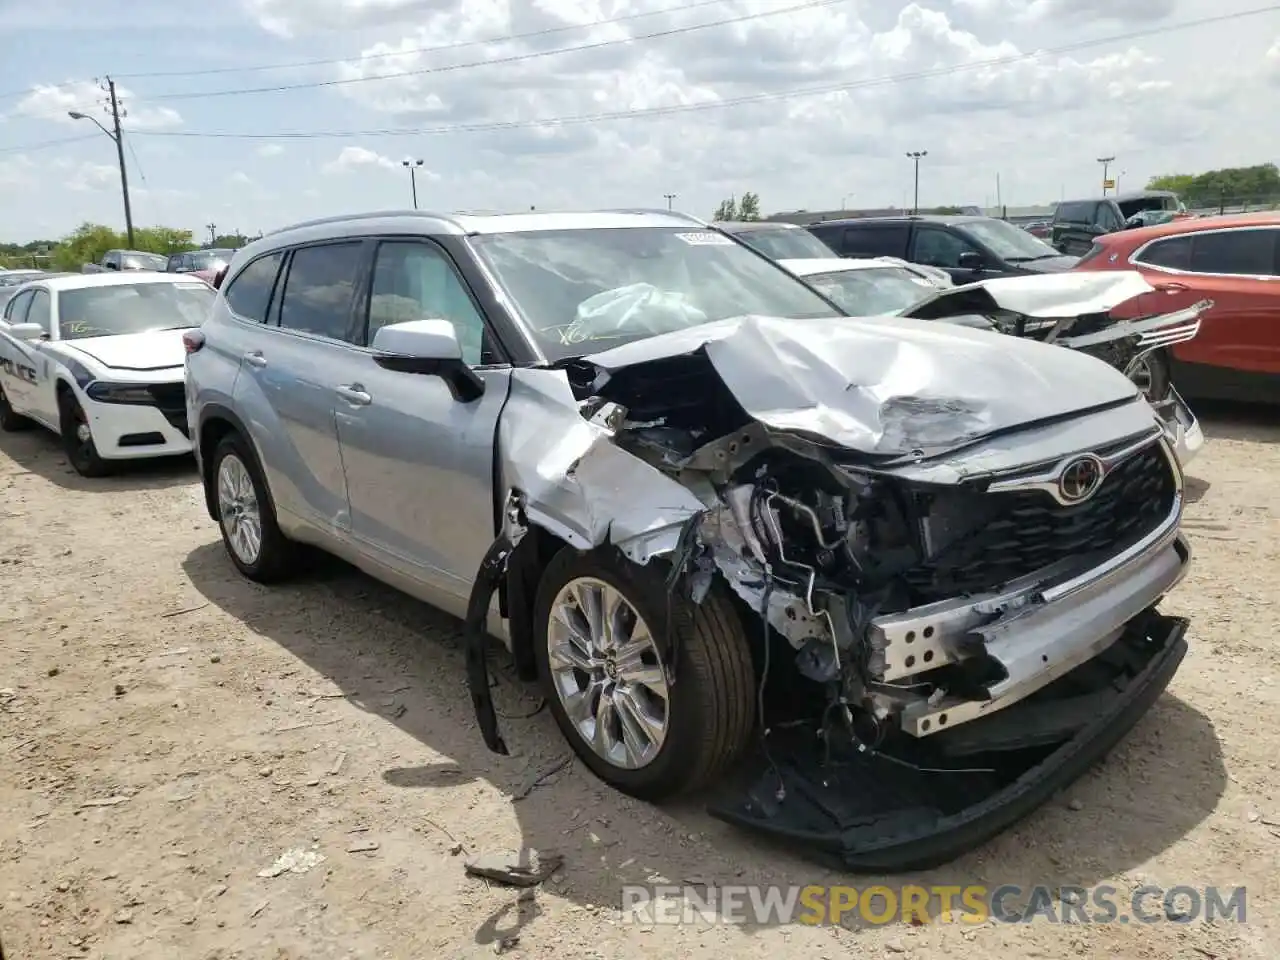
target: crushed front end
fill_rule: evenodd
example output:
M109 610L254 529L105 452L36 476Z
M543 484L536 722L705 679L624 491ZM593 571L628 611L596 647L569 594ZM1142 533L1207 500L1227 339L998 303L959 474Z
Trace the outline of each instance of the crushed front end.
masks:
M1180 532L1184 479L1175 451L1151 408L1121 376L1084 357L1059 360L1036 344L1002 349L984 334L945 334L972 341L1004 384L1053 363L1063 377L1095 392L1078 413L1051 409L1062 397L1049 390L1023 424L1012 408L968 398L893 397L855 418L854 377L825 381L814 357L793 383L776 371L805 332L762 321L744 323L684 354L612 364L597 357L569 373L575 406L564 397L562 434L590 429L593 440L560 457L562 468L515 457L507 473L546 482L545 491L513 482L526 519L582 549L610 541L637 564L660 558L695 601L712 577L722 577L741 603L744 624L758 637L760 747L711 808L724 820L777 835L847 869L902 871L947 861L1011 825L1111 749L1164 690L1185 653L1185 621L1160 615L1156 605L1185 575L1191 554ZM892 336L929 343L928 323L910 333L866 321L855 325L867 355ZM767 395L767 409L749 410L745 397ZM922 356L902 349L895 356L919 369ZM518 380L511 403L526 403ZM885 365L886 381L902 370Z

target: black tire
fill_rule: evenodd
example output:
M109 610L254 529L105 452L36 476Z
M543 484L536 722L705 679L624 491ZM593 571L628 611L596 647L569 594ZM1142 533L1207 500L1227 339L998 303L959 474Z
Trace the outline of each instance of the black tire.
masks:
M280 581L290 576L297 568L298 551L295 543L284 536L278 525L273 502L255 456L248 442L236 432L223 437L215 447L205 482L212 485L212 502L218 505L218 522L225 549L233 563L242 575L253 581L266 584ZM218 485L223 463L230 457L235 457L244 467L252 486L257 506L261 530L260 546L255 559L247 560L239 555L232 543L227 523L222 516Z
M1158 403L1168 398L1171 381L1171 367L1167 354L1162 350L1157 350L1145 356L1142 360L1147 372L1147 385L1144 393L1149 403Z
M29 419L15 412L9 402L2 388L0 388L0 431L7 432L16 432L29 428L32 423Z
M87 417L77 399L68 389L58 396L60 435L64 451L75 472L87 478L98 478L106 476L112 472L112 465L99 456L91 433L83 440L79 434L81 426L88 427Z
M750 646L742 621L723 587L718 583L700 605L681 597L668 598L663 565L655 560L644 567L630 563L614 548L602 548L585 553L565 548L553 558L542 577L535 604L533 632L534 654L552 712L564 736L584 763L604 782L637 798L654 801L693 791L722 775L739 759L755 726L755 677ZM553 602L562 587L579 577L594 577L620 592L649 627L659 646L676 641L675 681L669 685L667 731L656 756L645 766L630 769L616 766L594 752L570 720L552 680L548 647L548 622ZM669 611L671 631L666 634Z

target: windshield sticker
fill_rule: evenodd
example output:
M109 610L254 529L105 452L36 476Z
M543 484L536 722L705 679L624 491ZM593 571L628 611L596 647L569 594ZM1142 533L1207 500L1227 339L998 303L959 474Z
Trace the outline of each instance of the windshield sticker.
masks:
M681 233L675 235L688 245L732 245L733 241L726 236L712 232L701 232L697 233Z

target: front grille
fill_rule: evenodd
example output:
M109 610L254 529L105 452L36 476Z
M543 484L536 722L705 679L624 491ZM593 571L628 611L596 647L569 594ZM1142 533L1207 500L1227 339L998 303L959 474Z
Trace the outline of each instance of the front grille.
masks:
M185 386L182 382L149 385L148 389L154 399L156 405L168 423L184 435L189 437L185 392Z
M972 495L968 501L955 501L950 512L966 517L965 532L954 532L949 544L936 551L934 559L909 569L903 576L920 603L987 591L1065 559L1112 555L1158 527L1172 510L1177 488L1172 469L1159 444L1152 444L1114 467L1095 496L1080 505L1062 506L1043 490Z

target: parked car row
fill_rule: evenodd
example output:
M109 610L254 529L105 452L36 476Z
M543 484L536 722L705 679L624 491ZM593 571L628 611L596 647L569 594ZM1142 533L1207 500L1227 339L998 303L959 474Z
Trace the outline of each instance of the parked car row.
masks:
M81 472L146 444L123 438L175 428L195 455L209 517L219 527L230 561L246 578L269 584L294 575L301 546L318 547L465 621L468 687L484 743L507 753L490 694L485 641L501 639L525 679L540 681L558 726L584 764L609 785L649 800L707 787L714 814L864 870L899 870L943 862L1006 828L1112 748L1164 690L1186 653L1186 622L1159 612L1159 601L1186 575L1190 553L1180 529L1184 480L1174 437L1130 376L1072 344L1118 324L1102 314L1151 287L1133 273L1064 282L1034 276L947 287L900 263L878 260L879 287L845 286L830 254L822 271L780 264L735 233L671 211L447 216L416 212L325 218L274 232L236 252L213 285L163 273L45 279L21 287L0 324L1 427L14 430L28 418L58 431ZM1124 339L1135 351L1155 328L1135 322ZM917 293L915 304L892 307L889 290ZM186 353L182 369L173 365L176 336Z

